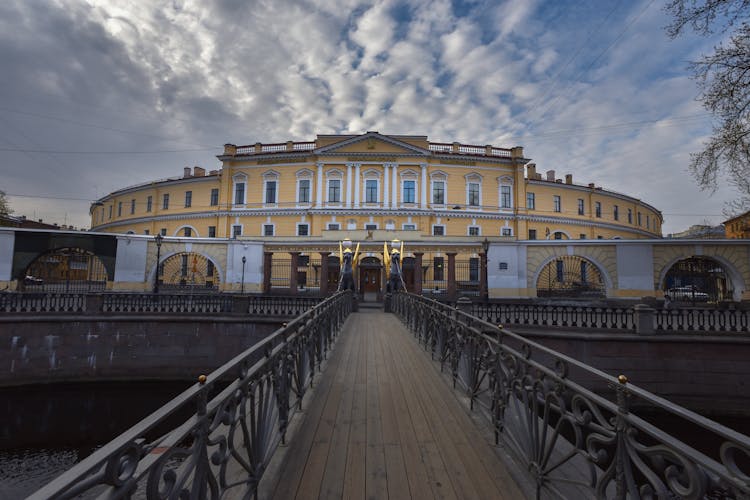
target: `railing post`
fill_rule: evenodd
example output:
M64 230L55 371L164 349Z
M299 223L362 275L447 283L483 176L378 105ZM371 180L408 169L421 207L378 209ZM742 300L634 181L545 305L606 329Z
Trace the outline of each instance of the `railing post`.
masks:
M448 273L447 294L447 298L451 301L455 300L456 296L457 289L456 282L456 265L455 258L457 254L456 252L450 252L446 254L448 258L448 268L447 275Z
M457 309L466 314L471 315L472 311L472 300L467 297L462 297L457 300L456 305Z
M652 308L644 304L639 304L634 307L634 320L636 333L642 335L647 335L654 334L655 331L654 326L654 319L655 309Z
M618 410L615 424L616 438L615 461L615 497L619 500L625 500L627 496L626 475L626 469L628 458L627 447L625 443L626 437L629 427L626 420L626 416L629 412L629 396L626 386L628 380L626 376L622 374L618 376L618 383L615 388Z
M87 315L96 315L102 312L103 306L103 295L99 293L100 294L86 294L85 296L84 313Z
M291 257L290 272L290 291L292 295L296 295L298 293L297 291L298 265L300 252L290 252Z
M269 294L271 290L272 261L273 256L273 252L264 252L263 273L263 294Z
M249 309L250 301L250 297L246 295L244 296L232 296L232 308L231 313L234 315L240 315L247 314Z

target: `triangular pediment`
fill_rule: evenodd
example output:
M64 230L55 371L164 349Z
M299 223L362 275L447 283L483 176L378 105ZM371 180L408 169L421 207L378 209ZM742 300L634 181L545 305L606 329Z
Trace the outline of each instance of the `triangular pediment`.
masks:
M333 153L379 155L396 155L401 154L416 155L430 155L429 150L409 143L394 137L380 134L376 132L369 132L362 135L352 137L348 137L339 141L317 149L315 152L320 155Z

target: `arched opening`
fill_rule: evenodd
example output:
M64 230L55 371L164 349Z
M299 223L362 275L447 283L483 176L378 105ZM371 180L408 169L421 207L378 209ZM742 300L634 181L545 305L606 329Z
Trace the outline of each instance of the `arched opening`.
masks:
M537 297L575 298L600 298L606 296L606 287L600 270L594 263L582 257L573 255L564 255L556 258L547 263L538 276L536 287L537 287Z
M181 252L168 257L161 262L158 269L158 279L162 290L182 291L207 290L218 290L220 282L220 277L215 265L210 259L203 255L192 252Z
M382 265L378 257L365 257L358 263L359 275L359 291L363 301L371 302L379 300L381 289Z
M22 282L18 287L25 291L83 292L105 290L107 281L107 273L104 265L100 259L91 252L78 248L59 248L45 253L36 258L26 269Z
M670 267L665 276L662 286L665 295L673 301L679 302L698 303L715 302L732 299L731 281L725 269L720 263L713 259L705 257L691 257L678 261Z

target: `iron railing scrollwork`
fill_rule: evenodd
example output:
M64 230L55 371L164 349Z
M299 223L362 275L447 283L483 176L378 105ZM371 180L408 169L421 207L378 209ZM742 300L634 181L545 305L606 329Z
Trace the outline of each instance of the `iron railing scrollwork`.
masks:
M537 497L656 498L750 498L750 438L630 384L624 376L616 378L522 337L508 330L430 299L406 293L399 293L392 296L392 310L414 334L421 345L449 372L455 386L466 393L474 411L480 411L491 423L497 441L509 448L536 484ZM712 448L700 451L650 422L652 411L658 411L674 420L679 420L709 436Z
M232 296L216 294L120 294L110 293L102 295L102 301L101 312L108 313L202 313L224 313L232 311Z
M290 322L265 339L228 362L146 418L33 494L32 499L69 499L84 494L108 498L224 498L230 490L243 499L256 496L258 484L276 447L284 440L289 420L301 406L302 399L352 309L351 292L341 292L327 299ZM168 419L185 410L193 414L181 423L171 423ZM160 438L150 436L157 427L169 425L171 430ZM219 385L228 380L227 386Z
M481 319L496 324L505 324L531 326L629 330L635 329L632 307L614 307L575 305L499 303L483 303L479 302L472 305L472 314Z

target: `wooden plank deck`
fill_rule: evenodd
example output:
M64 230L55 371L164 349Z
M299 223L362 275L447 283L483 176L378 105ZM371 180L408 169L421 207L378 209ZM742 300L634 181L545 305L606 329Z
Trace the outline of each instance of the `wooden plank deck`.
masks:
M487 443L438 370L394 315L377 312L363 311L351 315L309 402L298 428L283 452L283 458L261 483L261 496L279 499L344 499L473 498L518 499L524 496L491 446Z

